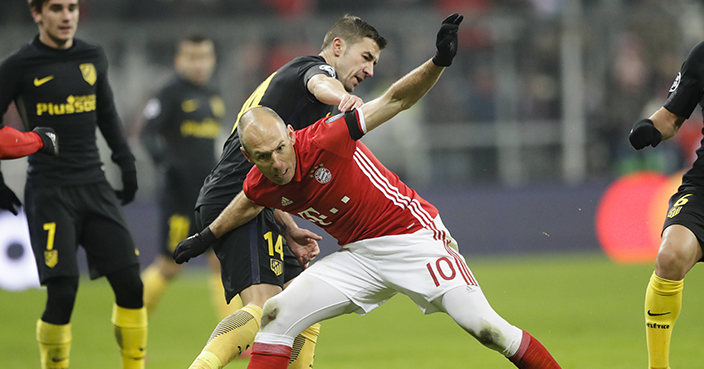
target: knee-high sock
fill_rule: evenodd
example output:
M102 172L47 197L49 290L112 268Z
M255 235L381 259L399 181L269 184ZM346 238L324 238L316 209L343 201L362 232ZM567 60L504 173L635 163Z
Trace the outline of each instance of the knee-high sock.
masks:
M148 314L152 314L165 291L168 285L168 281L162 274L158 267L154 264L145 269L142 275L142 279L144 287L144 303Z
M117 341L121 352L123 369L144 369L144 359L146 355L147 333L147 312L146 307L135 309L124 308L115 304L113 307L112 320Z
M279 344L268 344L259 342L255 342L252 349L251 359L247 368L250 369L286 369L291 356L291 347Z
M246 306L225 318L217 325L208 342L196 359L191 365L189 369L219 369L234 359L251 346L261 323L262 309L256 305L251 304Z
M669 368L669 353L672 330L681 310L682 302L683 280L678 281L668 280L658 277L654 272L651 277L646 291L645 306L646 333L650 368Z
M233 298L228 305L225 299L225 293L220 273L218 272L212 272L210 276L209 283L213 305L215 307L218 318L222 320L233 313L241 309L243 306L241 299L238 295Z
M314 359L314 351L320 331L320 324L316 323L305 330L294 339L293 347L292 348L290 362L288 366L289 369L305 369L312 368Z
M65 369L69 367L69 357L72 339L71 332L71 324L59 325L44 322L41 319L37 321L36 330L36 337L39 345L41 364L42 369Z
M517 368L524 369L560 369L559 365L541 343L527 332L523 331L523 335L520 347L516 353L508 358Z

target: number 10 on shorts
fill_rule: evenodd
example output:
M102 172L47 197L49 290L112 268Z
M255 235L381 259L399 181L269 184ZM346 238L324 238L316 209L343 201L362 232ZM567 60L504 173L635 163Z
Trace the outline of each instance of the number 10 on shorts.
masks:
M438 276L444 280L450 280L454 279L456 275L456 271L454 267L450 261L447 257L442 257L437 259L434 265L431 263L427 263L426 266L437 288L440 284L439 283Z

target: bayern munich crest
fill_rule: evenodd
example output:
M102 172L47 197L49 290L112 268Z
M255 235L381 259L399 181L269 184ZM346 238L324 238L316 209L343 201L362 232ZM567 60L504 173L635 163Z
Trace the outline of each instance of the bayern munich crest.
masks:
M329 183L332 178L332 176L331 171L324 167L320 167L315 171L314 176L314 177L319 183L324 184Z

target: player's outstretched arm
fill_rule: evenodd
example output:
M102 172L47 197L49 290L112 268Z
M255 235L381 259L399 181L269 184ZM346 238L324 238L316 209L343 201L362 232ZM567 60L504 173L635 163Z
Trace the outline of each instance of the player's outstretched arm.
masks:
M686 119L677 115L663 107L658 110L648 119L642 119L634 124L629 134L629 140L631 144L635 149L639 150L647 146L656 147L662 140L666 140L674 136Z
M432 58L397 81L380 97L360 107L364 115L367 133L393 117L400 112L411 107L431 89L440 77L445 67L449 66L457 52L457 33L459 25L463 21L463 16L456 13L447 17L443 22L436 38L436 55Z
M309 92L315 96L318 101L328 105L337 105L339 110L342 112L361 107L364 102L360 97L348 93L340 81L335 78L330 77L324 74L317 74L309 79L307 86Z
M322 240L322 237L309 230L300 228L296 224L291 215L276 208L274 212L274 218L279 225L289 248L293 252L302 268L305 269L308 263L314 259L320 252L317 241Z
M37 127L31 132L21 132L9 126L2 126L0 129L0 159L13 159L23 157L38 152L54 156L58 156L58 139L53 129L46 127Z
M203 253L220 237L230 231L248 222L259 214L263 207L252 203L241 191L228 205L211 224L200 232L180 242L174 251L173 256L174 260L179 264L186 262L191 258L195 257Z

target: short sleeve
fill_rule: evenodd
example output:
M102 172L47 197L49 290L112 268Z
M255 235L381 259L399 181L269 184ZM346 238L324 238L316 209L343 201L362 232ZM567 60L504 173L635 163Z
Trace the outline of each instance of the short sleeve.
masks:
M680 117L689 118L696 107L702 99L702 94L704 90L704 42L697 45L690 53L688 57L683 64L670 90L668 98L664 106L666 109Z

